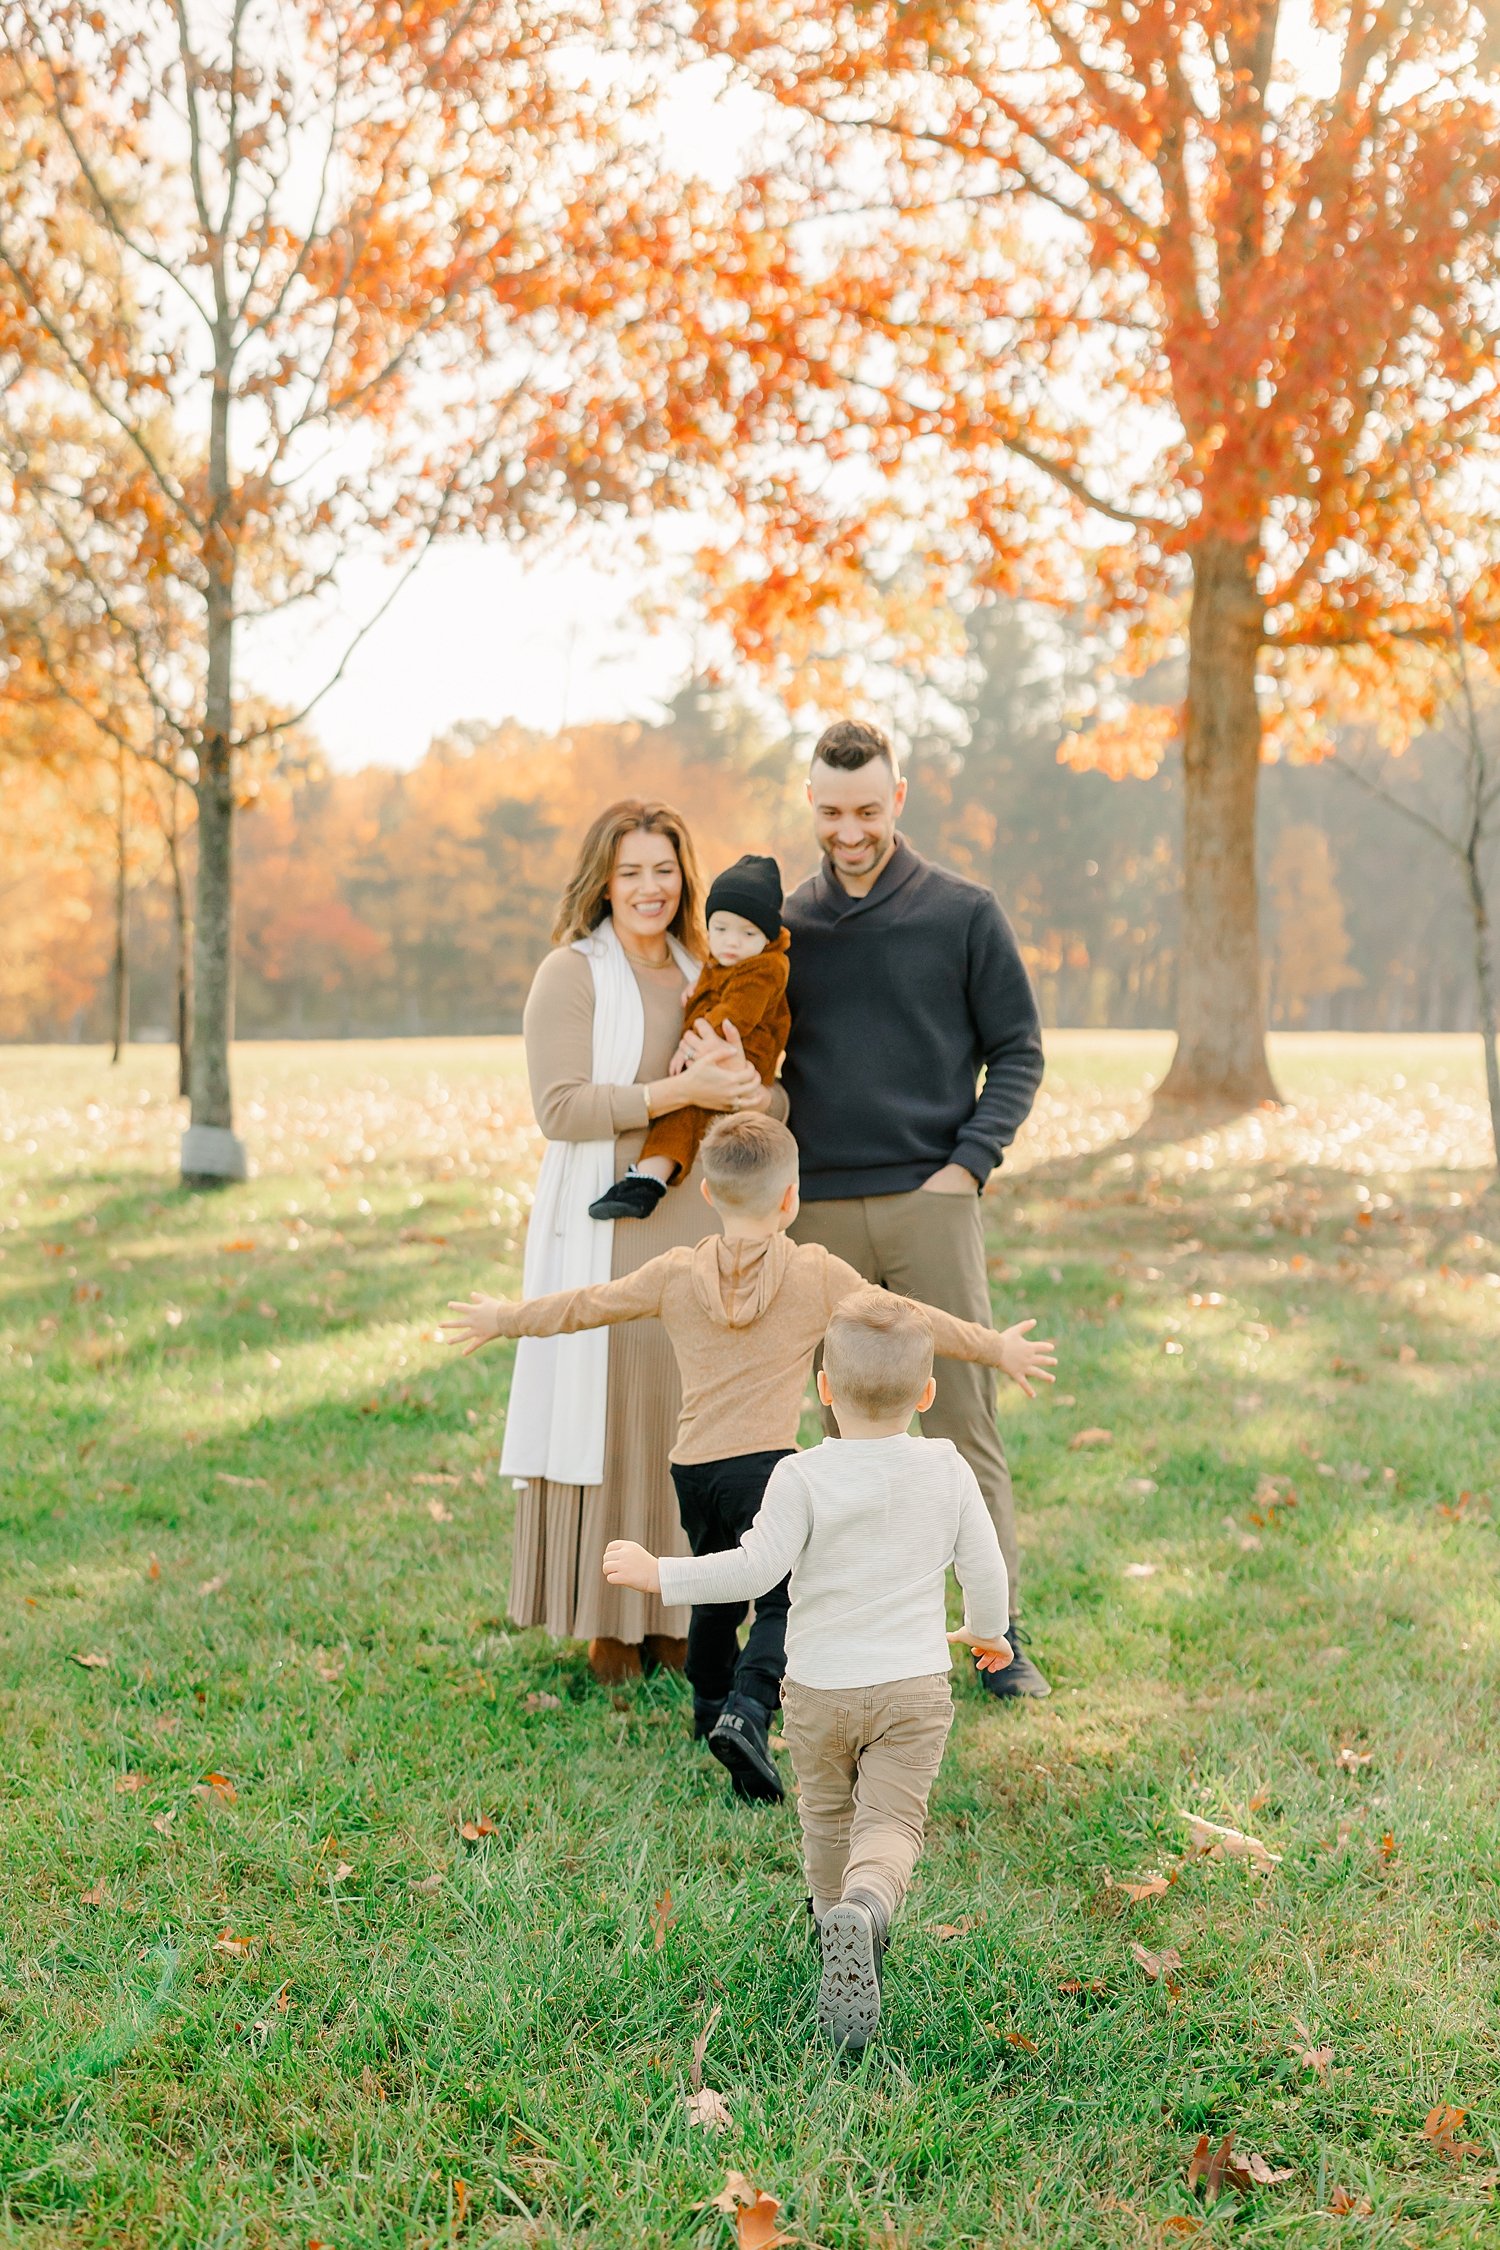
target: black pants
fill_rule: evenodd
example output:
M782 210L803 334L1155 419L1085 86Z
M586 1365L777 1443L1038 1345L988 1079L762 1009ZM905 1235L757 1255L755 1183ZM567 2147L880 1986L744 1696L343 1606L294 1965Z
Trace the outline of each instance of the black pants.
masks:
M692 1607L685 1670L697 1699L719 1703L733 1690L772 1710L778 1707L785 1664L785 1634L789 1595L786 1579L755 1602L755 1618L742 1652L737 1632L747 1613L747 1602ZM777 1449L696 1464L673 1464L672 1471L682 1525L694 1555L717 1553L735 1547L756 1516L772 1469L793 1449Z

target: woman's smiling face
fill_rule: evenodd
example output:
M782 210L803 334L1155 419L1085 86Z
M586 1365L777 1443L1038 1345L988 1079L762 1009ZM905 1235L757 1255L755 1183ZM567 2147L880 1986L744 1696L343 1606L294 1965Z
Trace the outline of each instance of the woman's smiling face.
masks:
M624 835L618 846L607 895L617 934L628 945L655 952L661 947L682 899L682 873L675 849L669 837L638 829Z

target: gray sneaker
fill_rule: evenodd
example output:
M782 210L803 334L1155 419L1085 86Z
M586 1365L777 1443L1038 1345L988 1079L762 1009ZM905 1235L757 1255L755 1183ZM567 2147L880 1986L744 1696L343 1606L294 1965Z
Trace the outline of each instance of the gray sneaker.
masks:
M818 1926L823 1968L817 2003L818 2026L839 2049L859 2054L872 2040L880 2018L884 1943L884 1919L874 1901L853 1897L829 1909Z
M986 1692L997 1699L1024 1697L1042 1698L1051 1694L1052 1686L1026 1651L1027 1636L1017 1620L1012 1620L1005 1635L1014 1653L1009 1666L994 1672L978 1671L978 1677Z

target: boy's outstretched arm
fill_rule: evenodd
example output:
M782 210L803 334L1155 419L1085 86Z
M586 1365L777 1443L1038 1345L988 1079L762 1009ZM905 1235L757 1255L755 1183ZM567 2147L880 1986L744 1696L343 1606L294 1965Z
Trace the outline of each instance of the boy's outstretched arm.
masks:
M950 1642L962 1642L974 1649L980 1670L999 1671L1013 1659L1006 1632L1009 1621L1009 1581L998 1539L973 1472L961 1462L962 1480L954 1559L955 1572L965 1597L965 1625L947 1636Z
M633 1273L610 1282L521 1301L503 1300L474 1292L468 1301L449 1301L448 1310L453 1317L440 1324L444 1339L468 1356L495 1339L524 1336L550 1336L656 1316L659 1312L663 1285L671 1262L669 1255L648 1262Z
M1056 1341L1032 1338L1036 1320L1026 1320L999 1331L959 1319L934 1306L922 1305L933 1326L935 1356L991 1366L1008 1376L1029 1397L1035 1397L1035 1383L1055 1383Z
M786 1576L805 1546L812 1522L804 1484L791 1458L779 1464L768 1482L759 1512L736 1548L699 1557L653 1557L634 1542L614 1541L605 1548L604 1576L611 1583L659 1594L667 1605L716 1604L753 1599L768 1592Z

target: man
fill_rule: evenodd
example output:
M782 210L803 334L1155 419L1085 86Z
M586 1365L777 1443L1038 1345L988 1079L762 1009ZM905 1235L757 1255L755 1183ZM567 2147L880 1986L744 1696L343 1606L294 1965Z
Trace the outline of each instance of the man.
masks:
M870 1280L979 1324L992 1324L979 1193L1031 1109L1044 1067L1035 997L1008 922L989 889L923 860L896 830L907 792L887 737L875 726L847 721L828 727L816 745L807 789L823 864L784 903L791 938L790 1035L782 1074L801 1157L802 1211L794 1237L823 1244ZM1014 1601L1019 1562L1011 1479L996 1425L994 1372L943 1360L934 1406L920 1418L925 1435L951 1439L975 1473L1001 1544ZM1049 1683L1024 1649L1015 1615L1008 1631L1014 1662L979 1678L996 1697L1050 1694Z

